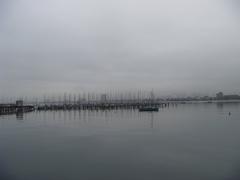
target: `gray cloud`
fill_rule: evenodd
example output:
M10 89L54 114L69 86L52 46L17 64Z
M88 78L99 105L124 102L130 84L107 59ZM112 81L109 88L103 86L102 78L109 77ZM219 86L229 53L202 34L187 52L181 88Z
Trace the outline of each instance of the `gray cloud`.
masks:
M130 89L155 89L163 94L178 93L190 93L194 92L205 93L213 93L219 90L230 92L240 92L239 72L238 72L240 52L239 17L230 6L226 6L227 1L187 0L180 1L174 0L163 0L159 1L151 0L105 0L101 1L93 0L38 0L34 1L26 0L12 1L1 1L0 26L0 80L1 86L0 95L38 95L44 93L51 93L91 91L103 91L109 89L125 90Z

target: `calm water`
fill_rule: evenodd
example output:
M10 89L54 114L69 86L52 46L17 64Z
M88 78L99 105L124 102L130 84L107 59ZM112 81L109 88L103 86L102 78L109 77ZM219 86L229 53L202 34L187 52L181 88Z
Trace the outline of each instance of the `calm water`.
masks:
M0 116L0 180L106 180L202 180L240 180L240 104L229 104L185 104L167 108L153 113L130 110L96 111L74 111L36 112L20 115Z

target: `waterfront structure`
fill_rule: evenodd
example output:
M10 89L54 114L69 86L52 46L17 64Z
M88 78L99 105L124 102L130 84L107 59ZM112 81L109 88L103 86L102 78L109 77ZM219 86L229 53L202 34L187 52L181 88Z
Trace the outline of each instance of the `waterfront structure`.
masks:
M17 108L18 107L22 107L23 105L23 100L17 100L16 103Z
M21 113L33 111L34 110L34 106L32 105L23 105L23 101L22 100L18 100L17 102L16 100L16 104L1 104L0 107L0 115L7 114L13 114L21 112Z
M223 99L224 95L223 92L218 92L216 95L216 99Z

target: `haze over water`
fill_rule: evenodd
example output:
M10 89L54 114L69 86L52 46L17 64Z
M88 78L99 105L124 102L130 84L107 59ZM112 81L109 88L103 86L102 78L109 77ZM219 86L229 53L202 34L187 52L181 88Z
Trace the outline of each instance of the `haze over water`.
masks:
M239 81L240 51L240 27L239 0L122 0L37 0L33 1L27 0L0 0L0 82L1 86L0 93L0 98L13 97L25 97L62 94L66 92L73 93L92 92L149 90L154 89L162 96L202 94L201 95L213 95L221 90L227 94L239 94L240 85Z
M158 112L139 112L135 110L89 111L49 111L35 112L19 115L0 116L0 179L7 180L70 180L81 179L88 180L102 179L106 180L110 179L165 180L239 180L240 148L239 140L240 134L240 104L236 103L214 104L204 103L206 104L184 104L162 109Z
M0 0L0 180L240 180L240 146L239 142L240 132L240 103L218 103L222 101L240 101L240 60L240 0L85 0ZM158 110L156 106L161 106L178 100L184 101L203 100L209 103L184 104L164 108L157 112L148 113L130 109L134 107L146 111ZM84 108L106 109L105 111L89 110L65 110ZM128 108L130 110L107 110L115 107ZM47 109L58 109L58 111L44 111ZM35 111L30 113L23 113L27 111ZM18 115L4 115L14 113Z

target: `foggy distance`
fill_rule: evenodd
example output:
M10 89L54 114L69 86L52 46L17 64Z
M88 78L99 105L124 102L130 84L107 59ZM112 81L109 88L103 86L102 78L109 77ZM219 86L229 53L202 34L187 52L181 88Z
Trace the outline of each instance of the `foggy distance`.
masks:
M181 0L163 0L159 1L151 0L104 0L100 1L94 0L38 0L34 1L26 0L0 0L0 81L1 87L0 96L41 96L45 94L55 94L87 92L123 91L140 90L149 90L153 89L163 96L181 94L190 95L196 93L207 95L214 95L219 91L238 94L240 93L239 71L240 61L239 6L239 2L235 0Z

